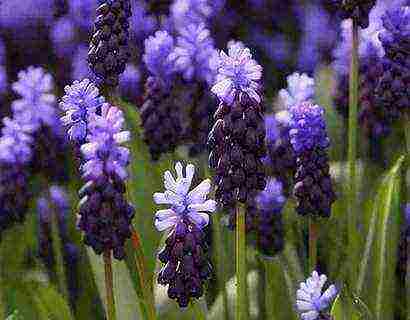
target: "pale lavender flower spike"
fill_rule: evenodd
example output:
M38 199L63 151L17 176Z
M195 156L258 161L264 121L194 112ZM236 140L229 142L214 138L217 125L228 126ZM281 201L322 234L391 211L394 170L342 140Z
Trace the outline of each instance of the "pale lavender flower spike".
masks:
M253 59L249 48L244 47L243 42L231 42L228 46L228 54L221 50L218 64L216 82L211 90L221 100L231 106L238 94L244 93L257 102L260 103L261 99L258 90L260 86L259 81L262 76L262 67Z
M90 118L89 129L89 133L87 137L88 143L81 145L81 151L86 161L82 167L83 175L85 179L97 179L107 174L111 176L116 176L124 181L128 176L126 169L130 160L130 153L129 149L121 145L130 140L130 132L123 130L123 125L125 121L122 111L116 107L104 104L101 109L101 115L93 114Z
M187 165L185 171L185 177L183 171L183 167L181 163L177 161L175 168L177 175L176 180L170 171L166 171L164 175L164 185L166 189L164 193L155 193L153 197L156 204L163 204L170 205L170 208L157 211L155 217L155 226L158 231L163 231L177 225L182 218L186 217L200 229L209 224L209 213L216 211L216 201L206 198L211 188L211 183L209 179L204 180L196 187L190 191L192 181L195 171L195 166L191 164Z
M12 87L15 92L21 96L21 98L16 100L12 103L12 108L15 117L20 123L29 124L36 130L42 125L47 125L51 127L55 125L57 112L55 105L56 99L52 92L54 88L53 77L42 68L30 66L26 70L18 72L18 81L12 84Z
M322 294L322 289L327 279L326 275L319 275L317 271L313 271L311 276L306 281L301 283L300 287L297 291L296 296L296 307L300 314L302 320L314 320L319 319L319 315L320 317L326 308L327 309L335 298L338 292L335 286L331 284Z
M283 103L286 108L289 108L295 105L303 103L313 99L315 92L315 85L314 80L304 73L302 75L296 72L291 75L287 77L287 81L288 85L287 89L281 89L279 92L279 96Z

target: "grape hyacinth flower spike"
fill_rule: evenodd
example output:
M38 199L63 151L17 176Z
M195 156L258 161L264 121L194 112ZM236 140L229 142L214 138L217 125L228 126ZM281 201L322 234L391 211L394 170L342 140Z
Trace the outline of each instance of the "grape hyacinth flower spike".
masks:
M165 31L157 31L156 33L145 40L145 51L143 56L143 60L150 74L145 84L145 89L144 102L140 109L142 124L144 131L144 142L148 145L152 160L158 160L163 153L174 151L180 140L182 127L179 105L174 100L171 94L172 87L175 76L175 66L171 56L174 49L174 39Z
M338 291L334 285L330 285L322 294L323 287L327 280L325 275L319 275L317 271L313 271L311 276L306 281L301 283L296 295L296 307L300 315L302 320L331 320L332 318L325 310L329 308L331 304L338 294Z
M184 172L182 164L178 161L175 166L177 177L175 178L169 170L164 173L164 185L166 189L164 193L155 193L153 197L156 204L169 205L169 209L157 210L155 217L155 226L158 231L170 230L164 247L158 255L160 261L165 264L158 275L158 283L162 285L168 285L168 296L177 301L180 307L187 307L192 298L199 298L203 295L205 282L211 277L212 268L207 253L208 249L205 239L204 228L209 224L209 213L216 211L216 201L207 198L211 188L211 183L209 179L204 180L194 189L190 190L195 171L194 165L188 164Z
M101 108L105 101L104 97L100 96L98 88L88 79L85 79L81 81L74 81L71 86L65 86L65 95L61 98L60 107L65 113L61 120L63 125L67 127L68 132L67 132L69 139L75 142L79 146L84 143L88 132L88 126L89 118L94 115L97 111L101 111Z
M228 54L221 51L218 65L216 82L211 90L220 100L219 106L214 115L215 123L209 135L208 144L211 151L209 161L210 167L215 170L216 197L218 202L231 212L231 225L234 225L234 208L237 200L242 203L252 204L257 193L263 190L266 185L264 167L261 159L266 155L265 138L265 128L263 114L264 110L261 104L260 87L260 80L262 76L262 68L252 57L251 51L240 42L231 42L228 47Z
M96 254L113 251L114 258L120 260L126 256L124 247L125 241L131 237L131 222L134 215L134 208L125 198L127 173L126 168L129 163L130 152L127 148L120 145L129 140L129 132L122 129L125 120L122 111L115 107L105 104L101 109L101 115L94 114L89 120L89 132L86 143L80 147L85 161L81 168L84 178L87 182L79 192L81 199L79 207L79 214L78 227L85 233L84 242L93 248Z
M297 200L297 212L302 215L307 215L329 217L331 212L331 205L335 200L335 194L333 190L331 178L329 172L329 163L327 152L330 143L327 134L323 108L310 102L293 105L289 110L291 116L290 127L290 141L297 157L295 179L294 194Z
M286 199L283 193L282 183L278 180L274 178L270 178L267 183L265 189L257 195L256 200L257 206L257 210L255 219L256 223L255 227L257 234L257 247L264 255L274 255L283 250L284 242L284 230L281 213L286 201Z
M28 124L21 124L17 121L6 117L3 120L3 127L1 131L0 144L0 238L3 231L17 222L22 222L28 209L28 205L30 200L30 194L28 188L28 164L32 156L32 148L33 138L31 134L33 128Z
M383 110L388 110L392 109L401 112L409 112L410 108L410 61L409 57L410 47L410 6L404 6L387 11L382 18L384 28L380 31L379 38L382 44L386 54L383 60L383 70L376 91L377 100L381 103Z
M88 59L90 67L94 74L110 87L114 87L118 85L119 75L124 72L127 62L130 57L129 44L129 19L131 15L131 5L129 0L105 0L97 9L97 17L94 24L94 32L90 44L88 55Z

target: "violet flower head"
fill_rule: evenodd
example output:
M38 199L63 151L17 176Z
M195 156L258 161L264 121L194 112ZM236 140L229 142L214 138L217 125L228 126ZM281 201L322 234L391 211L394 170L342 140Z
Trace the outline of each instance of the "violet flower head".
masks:
M403 6L396 9L388 10L382 18L384 30L383 28L379 35L379 38L386 52L386 54L390 59L394 60L401 55L403 60L408 56L410 49L410 6Z
M283 249L284 241L284 231L281 213L286 201L286 199L283 193L283 187L281 182L275 178L270 178L267 182L265 189L256 196L256 202L258 210L258 215L256 219L257 241L258 248L264 254L272 255L278 253Z
M94 180L106 175L119 177L123 181L128 177L126 168L129 163L130 153L129 149L120 145L129 140L131 132L123 130L123 125L125 121L122 111L116 107L104 104L101 111L101 115L92 114L89 125L89 133L87 137L88 142L81 146L81 150L86 162L82 166L83 177L87 180Z
M290 126L291 126L290 135L292 145L297 155L299 155L307 150L311 150L316 147L324 149L329 147L329 139L326 130L326 125L324 119L324 109L321 107L308 102L297 104L290 108L291 119Z
M179 29L179 35L177 38L177 43L172 56L175 63L176 70L182 73L185 80L190 81L196 78L201 81L205 81L210 84L214 81L214 73L211 68L210 61L216 51L214 47L214 43L209 31L202 22L201 24L191 24L183 28Z
M156 77L165 81L170 80L171 76L175 72L174 68L174 61L172 61L172 53L174 49L174 40L171 35L169 35L167 31L158 31L152 36L145 40L145 51L143 56L143 60L146 66L150 73Z
M331 213L331 206L336 198L333 188L329 170L329 161L327 153L327 149L329 146L329 139L327 135L324 117L324 109L310 102L306 102L289 108L291 117L289 134L291 143L296 155L296 172L294 178L295 185L293 191L297 201L296 211L301 215L307 215L329 217Z
M291 107L313 99L315 94L315 85L314 80L304 73L302 75L296 72L291 75L287 77L288 89L281 89L279 92L279 96L287 109Z
M40 67L34 67L32 66L27 69L18 73L18 81L12 84L12 89L22 97L12 103L12 109L16 118L20 123L29 124L36 130L42 125L53 127L55 125L57 114L55 105L56 99L52 92L54 86L53 77Z
M195 166L191 164L187 164L184 175L182 164L177 161L175 168L177 175L175 179L170 171L166 171L164 175L164 181L165 193L154 193L154 199L155 203L169 205L170 209L158 210L155 216L155 226L159 232L171 228L175 228L179 231L179 225L182 220L187 219L194 224L200 229L204 228L209 222L209 213L216 211L216 202L213 200L206 200L211 188L211 183L209 179L204 180L196 187L190 191L191 186L195 171Z
M93 22L96 14L96 10L98 6L99 2L98 0L69 0L69 9L68 16L71 17L77 26L84 30L89 31L92 27Z
M61 109L65 111L65 115L61 118L62 123L68 128L68 135L70 139L78 143L82 143L87 135L87 126L89 118L92 115L104 104L105 100L102 96L100 96L98 88L88 79L85 79L81 81L74 81L72 85L65 87L65 93L60 104Z
M306 281L301 283L300 287L297 291L296 296L296 307L300 314L302 320L311 320L322 319L321 316L325 316L325 310L330 307L331 304L336 297L338 293L337 289L334 285L330 285L322 294L323 287L327 280L326 275L319 275L317 271L313 271L311 276Z
M143 39L148 35L154 32L157 26L156 16L150 15L147 9L144 1L131 1L131 7L132 15L130 18L130 35L134 42Z
M165 193L154 193L154 203L169 205L168 209L158 210L155 216L155 226L160 231L170 229L164 248L158 254L159 260L164 264L158 276L158 283L162 285L168 285L168 297L176 300L181 308L186 308L192 298L199 298L203 295L205 282L210 276L212 269L207 253L208 247L203 229L209 224L209 213L216 211L216 202L207 198L211 185L210 180L205 180L196 187L190 191L192 180L194 176L195 168L192 164L187 164L184 175L182 163L178 162L175 166L177 175L175 179L170 171L165 172L164 179Z
M220 58L217 70L216 82L211 90L217 97L228 105L232 105L237 95L247 94L252 99L260 104L261 98L258 92L260 88L260 82L262 75L262 68L252 57L250 49L243 46L242 42L237 42L228 46L228 55L223 51L220 52Z
M3 127L1 131L2 134L0 138L0 161L4 163L15 164L24 164L30 161L32 155L32 151L31 146L33 142L33 138L29 132L32 132L32 128L30 125L22 124L15 120L7 117L3 119Z
M56 51L57 56L62 57L73 54L75 48L76 34L75 24L74 24L73 20L68 17L62 17L54 22L51 28L50 35L53 45L55 53Z
M131 98L137 97L140 92L139 87L140 87L141 73L139 69L135 66L134 65L129 63L126 67L124 71L120 76L119 81L119 87L121 94L127 97L133 97Z
M170 14L172 19L174 23L177 28L186 25L192 24L196 24L207 21L211 17L213 13L213 8L211 2L207 0L174 0L170 7Z

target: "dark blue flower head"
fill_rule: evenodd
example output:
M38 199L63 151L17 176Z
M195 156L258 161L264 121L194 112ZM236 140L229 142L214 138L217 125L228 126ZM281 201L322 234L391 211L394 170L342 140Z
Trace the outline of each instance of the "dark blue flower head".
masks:
M392 10L388 10L382 18L383 24L384 29L380 32L379 37L381 41L386 52L387 56L394 60L398 57L399 53L402 57L402 59L408 58L410 50L410 6L405 6Z
M228 54L221 50L218 64L216 82L211 90L219 99L229 105L232 105L237 95L247 94L252 99L260 104L261 98L258 92L260 88L260 82L262 75L262 67L253 59L249 48L244 47L243 43L239 42L233 42L228 47Z
M291 115L290 124L291 129L289 133L290 135L291 143L297 155L299 155L306 151L310 151L317 147L321 149L326 149L329 145L329 139L326 130L326 126L324 118L324 109L321 107L310 102L306 102L292 106L289 110Z
M313 79L306 74L300 74L296 72L291 75L287 77L288 88L279 90L279 95L285 107L289 108L295 105L300 104L307 101L311 101L314 97L315 93L315 84Z
M296 307L300 314L302 320L316 320L323 319L322 317L325 310L331 306L331 304L336 297L338 293L338 291L334 285L330 285L322 294L323 287L327 280L327 277L324 275L319 275L317 271L313 271L311 276L306 281L301 283L296 295Z
M143 56L143 60L147 68L152 75L163 80L164 81L168 81L175 72L174 62L171 55L174 50L174 38L165 31L157 31L154 36L150 36L149 38L145 40L145 51Z
M127 178L127 173L126 168L129 164L130 152L128 148L121 146L121 144L128 141L131 133L123 130L123 125L125 121L122 111L116 107L104 104L101 111L101 115L93 114L90 119L89 126L89 133L87 137L88 142L81 146L82 153L86 161L82 167L83 176L88 180L90 179L95 180L105 175L112 176L116 176L123 180Z
M1 131L2 134L0 138L0 161L4 163L15 164L24 164L31 160L32 153L31 146L33 142L33 138L30 133L34 130L29 124L22 124L12 119L6 117L3 120L3 127Z
M57 117L57 111L55 105L56 97L51 93L54 88L54 84L52 76L43 69L39 67L29 67L27 70L18 72L18 81L12 84L12 89L22 97L12 103L12 109L14 113L14 117L21 123L28 124L36 130L42 125L53 127L55 126Z
M88 78L81 81L74 81L72 85L65 87L65 93L60 104L61 109L65 111L65 115L61 119L62 123L68 128L68 135L70 139L78 143L83 142L87 134L87 124L90 116L94 114L104 103L105 99L99 95L99 90Z
M211 59L216 53L213 40L208 29L207 29L203 23L198 24L191 24L183 28L179 29L179 35L177 38L177 44L173 53L172 56L175 61L175 66L177 71L182 73L185 80L190 81L195 78L201 81L205 81L211 84L214 80L214 73L210 66Z

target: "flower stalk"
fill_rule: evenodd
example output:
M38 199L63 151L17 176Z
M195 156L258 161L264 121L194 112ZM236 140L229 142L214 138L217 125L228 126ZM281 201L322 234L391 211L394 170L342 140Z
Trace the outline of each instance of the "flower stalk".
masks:
M105 278L106 294L107 320L116 320L115 302L114 298L113 281L112 264L111 251L107 250L106 250L103 255L105 272Z
M245 211L243 205L238 205L236 208L236 275L237 279L236 308L236 320L247 320L247 282L246 249L246 238L245 215Z
M317 264L317 249L318 231L318 227L319 229L318 223L313 219L315 218L311 217L309 219L309 272L313 270L316 270Z
M149 319L154 320L156 319L155 302L153 294L152 286L150 286L150 282L147 277L146 268L146 264L142 249L140 238L137 232L134 227L131 227L132 233L131 239L133 248L134 248L135 252L136 265L140 281L141 288L142 288Z
M349 87L349 112L348 145L348 192L347 196L348 202L348 235L349 235L347 251L350 258L349 264L350 268L349 272L350 278L350 286L353 287L355 283L356 270L357 240L357 218L356 220L357 202L356 170L357 148L357 138L358 116L358 104L359 76L358 72L359 66L358 48L359 44L359 27L354 18L353 20L352 35L352 50L350 76Z

